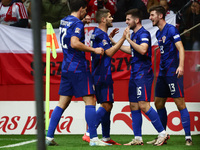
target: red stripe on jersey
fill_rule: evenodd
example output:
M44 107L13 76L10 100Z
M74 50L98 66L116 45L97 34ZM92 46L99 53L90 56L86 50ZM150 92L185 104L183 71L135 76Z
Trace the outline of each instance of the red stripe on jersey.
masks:
M138 73L140 69L143 64L144 63L142 63L139 68L135 76L136 79Z
M108 86L107 99L108 102L109 100L109 86Z
M172 63L174 61L174 57L173 60L171 62L165 75L166 76Z
M180 95L180 97L183 97L180 87L178 81L177 83Z
M16 3L16 4L19 8L19 14L21 19L28 19L28 15L24 5L21 3Z
M90 95L90 88L89 81L89 77L87 78L88 88L88 95Z
M75 52L71 60L71 62L70 62L68 67L67 70L67 72L69 68L73 59L75 55Z
M97 84L98 84L101 77L100 75L99 78L97 82Z
M147 93L145 84L144 86L145 90L145 101L148 101Z
M109 68L108 67L105 79L106 81L107 77Z
M75 70L74 69L74 73L75 73L79 65L80 61L79 61ZM87 67L86 70L87 72Z

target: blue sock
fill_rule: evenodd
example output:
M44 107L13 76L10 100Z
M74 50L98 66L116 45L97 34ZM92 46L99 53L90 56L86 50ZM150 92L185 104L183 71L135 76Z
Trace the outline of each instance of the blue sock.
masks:
M91 105L86 105L85 108L85 118L89 128L90 132L90 139L94 138L92 137L97 137L96 124L95 126L96 120L96 116L97 118L95 106Z
M95 122L97 129L102 120L102 116L103 118L106 113L106 111L103 107L99 107L96 113L97 115L96 120L96 124ZM87 133L88 132L90 132L88 127Z
M156 130L159 132L161 132L165 129L164 128L160 120L158 113L151 107L150 108L145 114L149 117L149 118L151 121L151 122Z
M54 137L54 133L57 126L64 110L61 108L57 106L56 106L52 113L49 126L48 130L47 137L53 138Z
M142 126L142 119L141 110L133 110L135 111L131 111L132 119L132 123L133 131L135 136L142 136L141 128Z
M104 116L103 118L102 116L102 123L101 121L102 125L102 136L105 138L109 138L110 136L110 116L111 112L106 112Z
M165 107L162 109L157 109L158 114L160 118L162 124L165 130L166 130L167 124L167 112Z
M190 118L189 113L187 109L188 108L184 108L186 109L180 110L181 118L182 125L184 129L185 133L185 136L190 136L191 135L190 130Z

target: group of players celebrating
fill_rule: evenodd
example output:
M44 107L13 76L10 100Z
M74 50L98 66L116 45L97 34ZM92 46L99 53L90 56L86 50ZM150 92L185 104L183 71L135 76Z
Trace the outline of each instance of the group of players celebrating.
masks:
M60 99L52 114L46 140L46 145L58 145L54 139L54 133L57 125L64 111L69 105L73 96L78 97L82 97L85 103L85 117L88 127L87 131L82 138L85 141L91 146L121 145L110 138L110 115L113 105L113 83L111 71L111 57L119 50L132 55L131 64L131 74L129 84L129 99L132 118L132 124L134 135L134 139L130 142L123 145L143 145L141 126L142 127L142 111L148 116L159 135L153 140L146 143L160 146L167 143L171 136L166 132L167 120L167 112L165 106L168 97L172 97L181 115L181 120L185 133L186 146L192 145L192 140L190 130L190 117L184 101L183 83L184 65L184 50L178 30L173 26L165 22L165 9L161 6L153 6L150 10L150 15L149 19L152 21L153 25L159 28L156 35L161 54L160 68L155 91L155 104L157 112L150 106L151 90L153 79L153 75L151 59L151 37L149 32L141 25L142 13L139 9L132 9L126 12L126 22L127 26L121 38L117 43L113 39L114 35L118 33L118 29L114 29L109 35L107 34L108 28L113 26L112 23L113 19L108 9L99 9L96 14L96 20L99 26L94 29L91 38L91 47L85 45L84 23L81 20L85 17L87 6L84 0L74 0L70 2L71 14L61 20L60 27L60 40L64 56L62 66L61 82L59 91ZM85 52L91 52L92 60L92 73L91 73L85 57ZM102 124L102 140L97 137L97 127ZM124 46L123 44L126 39L131 46ZM96 100L101 105L96 112ZM130 35L130 30L134 31Z

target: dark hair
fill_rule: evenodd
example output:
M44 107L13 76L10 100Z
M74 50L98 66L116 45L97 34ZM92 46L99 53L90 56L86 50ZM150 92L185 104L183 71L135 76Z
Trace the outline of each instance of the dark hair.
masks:
M76 12L82 7L83 8L87 7L87 4L86 0L70 0L70 8L71 12Z
M104 17L106 18L107 17L109 12L111 11L107 9L99 9L96 13L96 22L99 23L101 22L101 18Z
M156 11L157 14L163 14L163 19L165 19L166 11L164 7L160 5L156 5L158 6L152 6L149 10L149 12L154 11Z
M140 23L143 18L143 14L141 10L137 9L131 9L129 10L125 13L126 17L128 15L132 15L134 17L139 18Z

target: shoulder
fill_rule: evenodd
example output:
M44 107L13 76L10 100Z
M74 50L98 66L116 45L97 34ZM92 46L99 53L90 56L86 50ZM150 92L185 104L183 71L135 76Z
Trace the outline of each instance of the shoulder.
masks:
M94 32L97 38L98 37L100 39L105 39L105 37L108 37L107 33L104 32L100 29L96 27L94 30Z
M140 32L139 35L141 37L151 38L150 37L150 32L148 31L143 27Z
M177 32L178 31L176 27L170 24L167 24L168 30L170 32Z
M179 34L178 29L174 26L170 24L168 24L168 31L167 31L169 35L174 36L172 35Z
M79 19L74 17L72 20L73 24L73 26L83 29L84 29L84 23L80 20Z
M150 36L150 32L148 31L144 28L142 34L149 36Z
M15 5L19 7L25 7L23 3L21 2L14 2L13 5Z
M156 37L160 32L159 28L156 32Z

